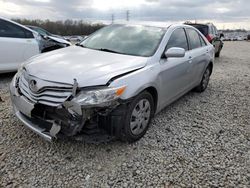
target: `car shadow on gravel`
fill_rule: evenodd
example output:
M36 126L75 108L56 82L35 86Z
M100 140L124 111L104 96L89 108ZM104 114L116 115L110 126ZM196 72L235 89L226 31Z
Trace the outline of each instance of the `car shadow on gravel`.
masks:
M0 89L3 89L5 85L10 83L12 78L14 77L15 73L15 72L11 73L3 73L1 74L0 72L0 78L1 84L0 85Z

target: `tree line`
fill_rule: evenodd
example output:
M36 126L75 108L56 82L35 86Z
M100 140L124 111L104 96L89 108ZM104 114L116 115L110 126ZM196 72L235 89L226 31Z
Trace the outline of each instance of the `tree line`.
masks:
M79 35L88 35L103 27L104 25L105 24L97 23L93 24L88 22L84 22L83 20L71 20L59 21L41 20L35 19L37 20L19 19L13 19L13 21L17 22L23 25L27 25L36 26L40 27L50 32L51 33L64 36Z

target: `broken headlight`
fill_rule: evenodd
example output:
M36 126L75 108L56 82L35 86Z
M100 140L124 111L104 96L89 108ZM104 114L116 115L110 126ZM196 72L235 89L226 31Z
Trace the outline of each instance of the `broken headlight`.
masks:
M121 86L123 87L109 88L103 88L91 90L84 90L78 93L77 95L72 101L82 106L87 106L100 105L104 106L118 99L124 92L126 88L126 86Z

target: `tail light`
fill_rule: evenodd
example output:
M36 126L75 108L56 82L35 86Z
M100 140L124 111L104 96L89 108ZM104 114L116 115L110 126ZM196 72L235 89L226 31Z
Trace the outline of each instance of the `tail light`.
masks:
M213 36L209 34L207 35L206 36L207 40L211 43L213 38Z

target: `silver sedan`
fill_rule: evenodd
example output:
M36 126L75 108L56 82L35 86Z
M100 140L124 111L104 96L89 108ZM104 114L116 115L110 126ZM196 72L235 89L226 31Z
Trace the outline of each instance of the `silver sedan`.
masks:
M60 136L73 136L92 132L96 129L101 129L121 140L132 142L141 138L146 132L154 115L192 89L202 93L207 88L213 68L214 56L214 48L200 32L191 26L183 25L172 25L165 27L142 25L128 25L116 24L105 27L91 35L80 44L41 55L31 59L24 63L15 76L10 87L11 96L16 116L29 128L44 138L49 141Z

